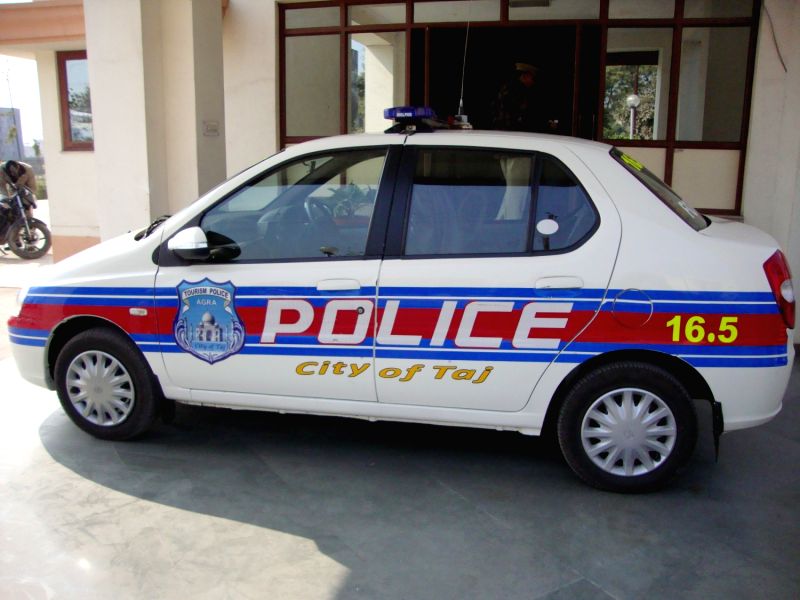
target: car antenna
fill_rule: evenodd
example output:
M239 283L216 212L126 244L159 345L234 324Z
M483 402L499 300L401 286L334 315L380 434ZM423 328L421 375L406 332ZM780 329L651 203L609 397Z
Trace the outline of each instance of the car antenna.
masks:
M464 90L465 73L468 45L471 22L471 0L469 0L468 7L468 16L465 38L464 50L462 62L462 73L460 90L459 103L457 113L455 116L456 125L466 129L471 129L471 126L468 121L468 116L464 112L464 106L463 102Z

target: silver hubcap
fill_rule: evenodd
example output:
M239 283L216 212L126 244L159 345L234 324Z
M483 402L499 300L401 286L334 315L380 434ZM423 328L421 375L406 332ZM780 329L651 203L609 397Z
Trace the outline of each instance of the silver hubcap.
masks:
M80 415L89 422L101 426L114 426L120 424L128 417L134 406L135 398L133 382L129 374L122 364L111 355L98 351L87 351L75 357L69 366L66 377L66 386L70 401Z
M610 474L625 476L637 476L651 472L663 463L673 450L677 433L675 418L671 410L660 398L649 392L633 388L624 388L607 393L592 404L584 417L581 427L582 446L593 463Z

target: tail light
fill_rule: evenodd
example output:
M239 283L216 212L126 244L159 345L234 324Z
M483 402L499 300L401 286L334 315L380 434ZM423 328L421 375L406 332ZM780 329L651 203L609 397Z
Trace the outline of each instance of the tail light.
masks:
M783 253L779 249L765 262L763 266L770 286L787 328L793 329L795 324L795 299L789 266Z

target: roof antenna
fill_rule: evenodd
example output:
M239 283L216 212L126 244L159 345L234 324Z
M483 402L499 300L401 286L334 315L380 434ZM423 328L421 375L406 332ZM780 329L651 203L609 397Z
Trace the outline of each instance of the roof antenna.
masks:
M471 0L470 0L468 6L468 18L465 38L464 51L462 63L462 72L460 94L457 114L455 116L455 126L470 130L472 128L468 121L468 116L464 112L463 98L464 90L465 72L468 44L471 21Z

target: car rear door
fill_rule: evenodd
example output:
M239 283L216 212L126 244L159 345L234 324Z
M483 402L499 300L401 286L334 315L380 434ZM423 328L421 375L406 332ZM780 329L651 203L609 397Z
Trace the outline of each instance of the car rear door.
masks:
M502 137L492 138L497 147L475 148L472 137L432 134L410 136L405 148L391 220L386 255L380 271L378 293L379 325L376 334L376 377L379 402L500 411L518 411L524 407L544 370L556 359L579 362L581 353L569 354L569 342L591 321L602 303L614 265L620 237L619 217L601 186L575 154L556 142L512 147Z

